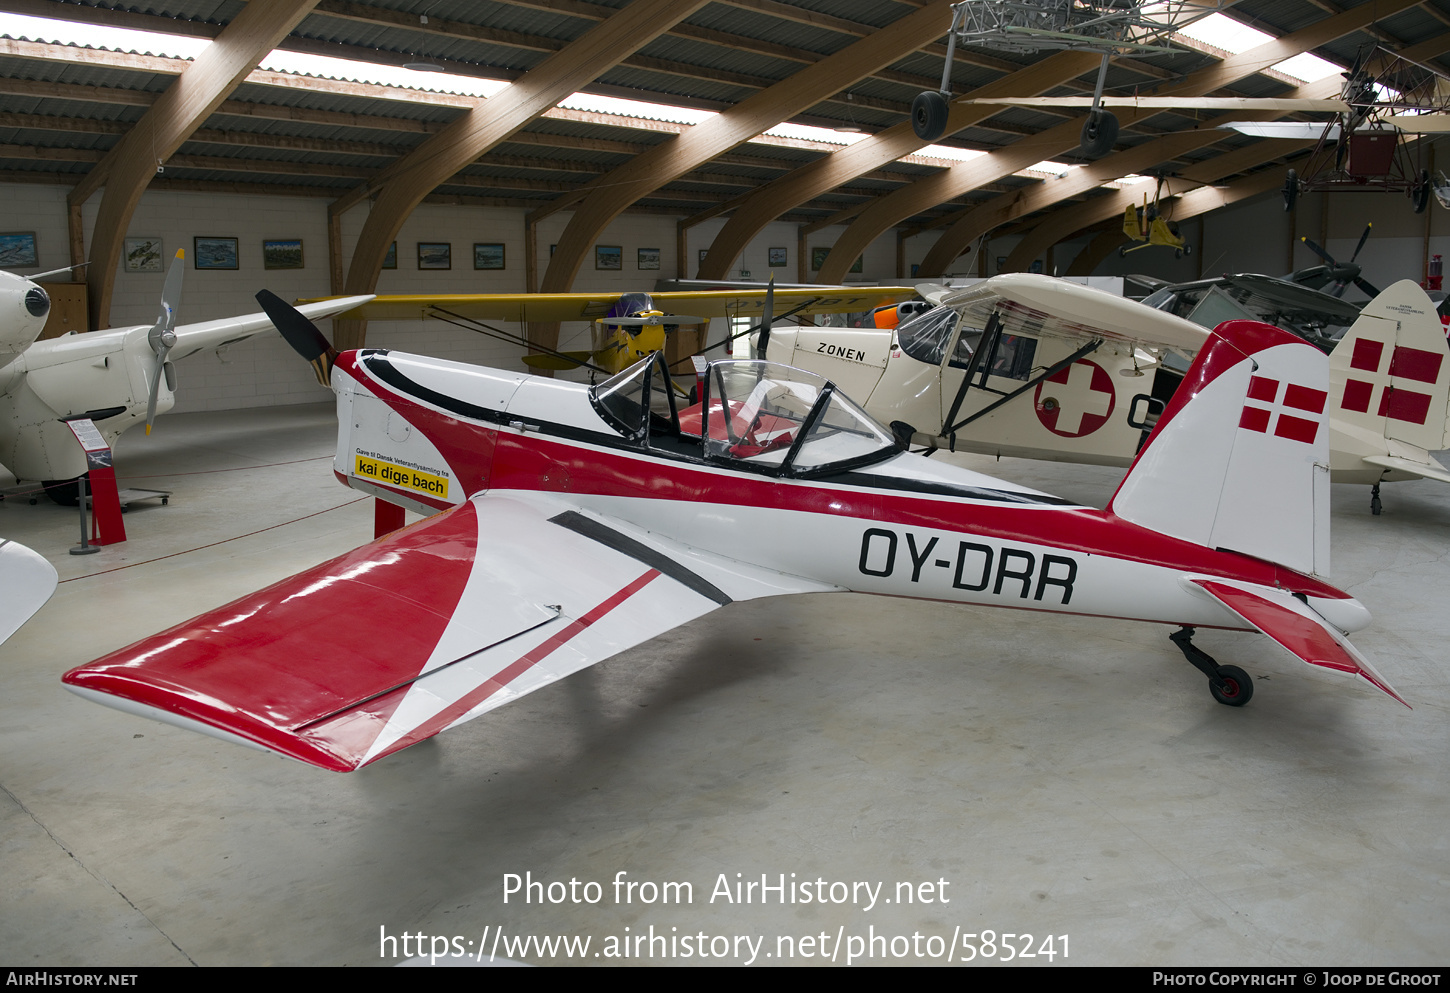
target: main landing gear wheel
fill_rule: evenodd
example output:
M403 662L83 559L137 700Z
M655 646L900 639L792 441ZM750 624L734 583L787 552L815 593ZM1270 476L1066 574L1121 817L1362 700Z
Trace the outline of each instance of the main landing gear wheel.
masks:
M922 91L913 101L911 109L913 129L918 138L924 141L935 141L945 134L949 112L949 95L938 91Z
M1243 706L1252 698L1253 686L1251 679L1242 669L1232 665L1218 666L1217 675L1221 685L1211 680L1209 684L1210 692L1216 701L1227 706Z
M1427 208L1431 191L1431 185L1428 170L1422 170L1417 182L1412 186L1410 193L1414 214L1422 214Z
M1382 509L1382 504L1380 496L1380 483L1375 483L1372 489L1371 498L1371 509L1372 515L1377 516L1381 515Z
M1244 706L1253 696L1253 681L1244 670L1232 665L1219 666L1211 656L1192 644L1193 628L1186 626L1168 637L1182 651L1189 662L1208 677L1210 693L1217 702L1229 706Z
M1299 182L1296 170L1291 169L1287 171L1285 182L1282 189L1282 193L1286 212L1292 211L1295 205L1299 191Z
M48 498L57 505L69 507L76 507L79 502L79 485L78 480L82 477L77 477L67 480L49 480L43 481L43 487Z
M1119 131L1119 122L1111 112L1096 108L1090 112L1083 126L1080 137L1081 150L1087 157L1098 158L1111 152L1116 142Z

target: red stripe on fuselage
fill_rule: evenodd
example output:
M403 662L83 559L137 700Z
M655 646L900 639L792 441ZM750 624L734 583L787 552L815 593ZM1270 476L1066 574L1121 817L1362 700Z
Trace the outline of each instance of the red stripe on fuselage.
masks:
M458 419L397 396L389 386L369 376L359 379L423 431L460 474L489 479L492 489L586 494L647 500L759 507L922 527L1048 546L1187 571L1215 574L1328 598L1344 598L1348 595L1326 584L1274 564L1235 553L1221 552L1155 532L1091 507L1024 506L860 486L846 486L776 479L743 471L673 459L641 450L634 452L499 428L490 469L466 467L474 453L454 450L447 436ZM1249 334L1222 344L1191 390L1179 389L1173 403L1194 393L1252 352L1297 339L1273 327L1245 321Z

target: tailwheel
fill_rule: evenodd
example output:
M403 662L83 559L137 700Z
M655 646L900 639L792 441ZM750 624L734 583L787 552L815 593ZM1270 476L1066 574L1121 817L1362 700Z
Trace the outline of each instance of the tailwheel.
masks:
M1216 679L1211 679L1209 684L1210 692L1216 701L1227 706L1243 706L1252 698L1253 692L1252 680L1245 671L1233 665L1218 666Z
M1188 662L1208 677L1210 691L1216 701L1229 706L1243 706L1252 698L1253 690L1252 680L1244 670L1232 665L1221 666L1210 656L1191 643L1195 628L1185 626L1168 637L1181 650Z

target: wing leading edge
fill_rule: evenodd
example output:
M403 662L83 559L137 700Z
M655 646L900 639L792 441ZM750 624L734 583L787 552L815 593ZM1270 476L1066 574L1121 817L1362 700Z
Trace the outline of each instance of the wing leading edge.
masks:
M831 591L835 588L771 573L662 540L630 525L529 495L485 495L66 674L66 686L96 702L276 752L333 771L350 771L488 711L734 600L797 592Z

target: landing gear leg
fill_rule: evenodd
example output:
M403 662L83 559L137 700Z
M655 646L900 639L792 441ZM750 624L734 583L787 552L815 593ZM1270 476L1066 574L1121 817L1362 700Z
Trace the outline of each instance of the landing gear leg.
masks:
M1380 483L1375 483L1372 489L1371 498L1371 511L1373 516L1380 516L1382 509L1382 505L1380 497Z
M1252 680L1242 669L1231 665L1221 666L1210 656L1192 644L1191 640L1195 629L1191 627L1184 627L1170 635L1170 639L1184 654L1187 661L1208 677L1210 691L1216 701L1229 706L1242 706L1251 700L1253 692Z

